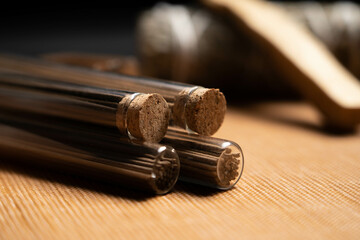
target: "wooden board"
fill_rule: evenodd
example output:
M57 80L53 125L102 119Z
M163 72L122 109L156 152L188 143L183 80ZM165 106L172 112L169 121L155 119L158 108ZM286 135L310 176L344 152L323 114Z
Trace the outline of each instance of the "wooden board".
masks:
M223 11L227 17L231 17L240 29L245 30L261 48L263 48L289 83L293 85L295 89L317 107L324 115L327 119L328 125L332 125L337 128L349 129L358 127L360 121L360 86L359 81L347 70L341 65L324 45L302 26L296 22L282 9L271 2L260 0L243 0L239 1L229 0L202 0L206 5L218 11Z
M358 239L360 235L360 132L348 135L336 135L325 133L321 128L321 121L316 111L306 104L292 103L267 103L240 107L230 107L223 126L216 136L234 140L242 146L245 154L245 168L243 176L235 189L223 192L181 183L169 195L152 197L138 192L117 188L78 178L11 163L11 159L0 158L0 239L182 239Z

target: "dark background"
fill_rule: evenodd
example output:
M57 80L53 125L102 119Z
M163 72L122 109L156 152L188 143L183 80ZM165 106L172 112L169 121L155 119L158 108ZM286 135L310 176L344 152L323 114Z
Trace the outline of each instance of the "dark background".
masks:
M129 3L123 4L122 7L102 8L62 9L54 8L50 9L27 8L29 9L4 9L0 15L0 52L28 54L34 55L52 51L81 51L110 53L135 54L135 36L134 32L137 16L144 10L152 7L158 1L147 1L144 3L137 1L133 3ZM188 3L192 1L166 1L172 3Z
M119 7L70 9L66 8L62 9L56 8L41 9L37 8L15 8L3 9L0 15L0 52L26 54L34 55L48 52L67 51L76 51L100 53L109 53L129 55L130 54L135 54L135 37L134 30L137 16L144 10L153 6L158 1L151 0L144 2L132 1L121 1L116 5L123 4ZM177 3L196 4L196 1L166 1L172 3Z

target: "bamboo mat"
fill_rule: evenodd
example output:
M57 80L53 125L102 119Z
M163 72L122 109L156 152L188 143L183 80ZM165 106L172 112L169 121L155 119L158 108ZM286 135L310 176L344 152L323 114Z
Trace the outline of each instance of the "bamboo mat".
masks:
M186 184L178 184L173 192L164 196L148 196L138 192L117 188L78 178L11 163L11 159L0 159L0 239L206 239L360 239L360 131L351 135L334 135L323 132L320 127L320 119L316 112L306 104L292 103L268 103L230 109L226 117L224 125L216 136L234 140L242 146L245 154L245 167L243 176L236 188L225 192L221 192Z

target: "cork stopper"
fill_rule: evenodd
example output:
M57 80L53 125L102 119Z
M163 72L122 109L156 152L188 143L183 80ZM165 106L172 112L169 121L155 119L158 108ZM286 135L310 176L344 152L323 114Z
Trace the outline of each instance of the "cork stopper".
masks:
M159 142L164 136L167 130L170 114L169 108L167 103L161 95L157 94L140 94L125 97L119 102L118 109L116 116L116 123L120 131L126 131L130 136L143 141L150 142Z
M211 89L199 87L184 89L179 95L175 101L173 109L173 115L174 123L179 126L189 129L202 135L210 136L214 134L220 127L223 122L226 110L226 100L222 92L219 91L219 89Z

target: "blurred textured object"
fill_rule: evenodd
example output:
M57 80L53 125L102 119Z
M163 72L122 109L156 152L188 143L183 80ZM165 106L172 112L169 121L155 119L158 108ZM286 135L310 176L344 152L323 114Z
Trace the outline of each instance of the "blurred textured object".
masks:
M360 5L353 2L342 1L329 4L323 4L312 1L310 2L286 3L278 4L282 7L292 16L298 21L307 27L314 35L320 39L345 67L346 67L360 80Z
M183 6L160 3L151 10L146 12L140 17L137 28L138 50L141 71L143 75L199 84L220 87L229 97L246 98L288 97L297 95L287 83L274 65L268 53L262 50L246 33L239 30L232 21L219 13L200 8L196 9ZM345 66L358 77L360 77L360 9L358 5L348 2L329 4L321 4L314 2L304 2L300 3L277 3L285 9L296 19L303 24L325 43L326 45Z

